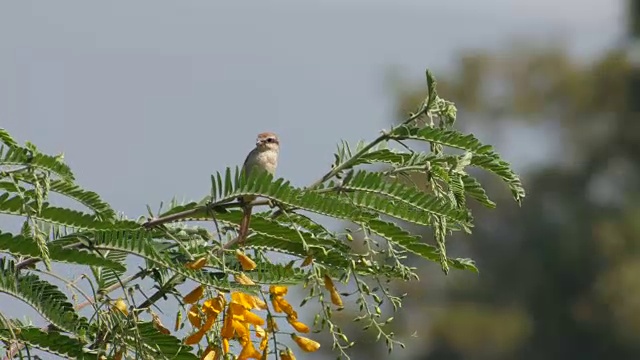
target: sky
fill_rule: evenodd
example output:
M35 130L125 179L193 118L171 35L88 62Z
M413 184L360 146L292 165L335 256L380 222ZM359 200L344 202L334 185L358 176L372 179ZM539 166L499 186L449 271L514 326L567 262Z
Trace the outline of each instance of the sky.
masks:
M48 153L63 152L80 185L101 194L114 208L130 217L145 215L147 203L154 208L173 197L186 200L200 199L208 193L210 173L241 164L259 132L274 131L280 135L282 146L278 173L300 187L317 179L330 165L335 145L341 140L372 139L393 120L393 101L384 79L390 68L399 68L405 78L421 80L427 67L437 73L446 73L462 50L500 48L516 37L563 40L577 57L589 58L622 41L625 2L610 0L519 1L495 0L474 1L362 0L293 1L289 0L223 2L219 1L118 0L109 2L0 0L0 125L21 142L29 140ZM511 141L496 146L512 163L531 156L532 148L513 152ZM13 308L13 301L0 294L1 309ZM0 226L14 226L16 222L0 216ZM540 131L532 136L545 137Z

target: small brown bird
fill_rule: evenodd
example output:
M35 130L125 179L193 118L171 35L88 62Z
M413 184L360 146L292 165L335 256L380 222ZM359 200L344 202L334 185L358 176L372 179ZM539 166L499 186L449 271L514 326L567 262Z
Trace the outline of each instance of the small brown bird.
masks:
M243 169L245 173L245 177L249 177L250 174L256 171L266 171L274 175L277 165L280 145L278 137L275 133L268 132L258 134L255 147L247 156L243 165ZM252 208L247 205L255 199L255 196L246 196L237 199L244 204L243 211L243 217L241 221L239 233L239 243L243 244L248 234L250 219Z

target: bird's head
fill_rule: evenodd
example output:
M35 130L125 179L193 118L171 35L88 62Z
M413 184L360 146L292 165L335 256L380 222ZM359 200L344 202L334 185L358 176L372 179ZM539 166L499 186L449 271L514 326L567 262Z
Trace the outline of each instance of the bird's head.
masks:
M259 133L256 140L256 147L261 151L273 150L278 151L279 149L279 141L278 137L275 133L269 132Z

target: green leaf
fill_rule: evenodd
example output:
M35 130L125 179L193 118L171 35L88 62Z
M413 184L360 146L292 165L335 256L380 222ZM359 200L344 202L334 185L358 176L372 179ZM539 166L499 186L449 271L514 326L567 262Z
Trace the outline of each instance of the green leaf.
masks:
M456 204L458 208L466 208L466 203L465 190L464 183L462 177L457 173L453 173L449 182L450 194L453 198L453 200Z
M57 287L45 281L41 280L35 275L21 275L16 271L14 262L6 259L0 259L0 291L13 296L25 302L30 305L36 310L48 321L59 328L69 332L73 332L80 328L88 327L86 319L79 316L68 301L66 295L60 291Z
M69 166L64 163L61 156L53 156L47 155L28 149L20 147L11 147L2 154L0 154L0 166L26 166L36 168L53 173L68 181L74 181L74 176Z
M497 175L507 183L515 200L520 204L525 195L524 189L519 178L511 169L509 164L505 161L494 151L492 146L483 144L471 134L465 135L453 130L447 130L429 127L423 128L404 126L398 126L391 132L390 137L397 140L411 139L424 141L441 144L447 146L464 150L473 153L471 161L471 165L477 166L489 171Z
M49 190L65 196L75 200L92 210L97 215L97 219L103 221L113 220L116 218L116 214L109 204L102 200L98 194L94 192L82 189L81 187L71 182L64 180L51 180L49 184ZM33 185L36 182L24 176L19 176L19 180Z
M463 175L462 180L464 184L464 188L467 195L476 200L485 206L489 208L495 208L496 206L495 202L491 201L488 197L484 189L477 179L469 175Z
M154 326L152 322L143 322L136 324L136 329L132 328L125 333L129 334L126 338L132 349L142 344L146 349L154 352L161 358L176 360L196 360L199 358L191 353L193 347L184 345L179 339L171 335L164 334L158 331ZM134 334L139 336L132 336Z
M436 247L422 242L420 242L420 236L414 235L397 226L396 224L379 220L372 220L367 225L371 231L406 250L412 253L422 257L430 261L437 262L439 261L438 251Z
M129 253L140 257L163 267L170 269L175 272L202 284L216 287L222 289L229 289L229 284L226 278L221 278L219 274L214 273L202 270L191 270L184 267L184 264L173 259L165 253L161 253L157 251L152 240L152 233L145 230L122 230L110 231L94 231L92 238L92 244L96 249L105 250L111 250Z
M405 185L397 181L392 182L386 181L382 174L378 173L363 171L359 171L350 182L342 185L343 189L359 192L365 192L390 198L394 203L402 203L407 206L415 208L422 211L436 215L444 216L458 222L468 222L468 216L467 212L454 208L450 204L435 196L421 191L416 188Z
M35 206L35 202L26 203L18 196L10 197L8 193L0 194L0 213L3 213L22 216L31 216L39 220L50 223L69 227L77 229L91 230L108 229L133 229L140 228L140 225L135 222L126 220L116 221L100 221L93 216L79 211L51 206L46 202L42 204L42 208L38 215L28 214L24 211L25 206Z
M94 276L99 291L109 288L119 282L125 271L114 268L92 266L91 270ZM117 251L104 251L103 256L109 261L120 264L124 264L126 259L129 254L125 252Z
M124 271L125 267L120 263L106 259L98 255L87 252L88 251L73 248L65 247L55 242L50 242L48 246L50 259L59 262L87 265L100 266ZM0 232L0 251L6 251L14 255L19 255L31 257L40 257L40 252L37 244L34 239L20 235L15 235Z
M287 216L283 216L283 221L278 221L274 220L262 213L256 213L252 215L250 224L252 231L273 238L286 239L295 242L300 243L304 240L307 244L311 246L332 248L341 252L348 252L350 248L338 240L330 238L324 238L318 239L313 234L303 230L297 230L284 224ZM216 214L216 217L218 221L239 225L243 216L242 211L231 211L227 213ZM305 256L306 252L299 255ZM250 238L246 240L250 242Z
M439 250L434 246L419 241L421 237L410 233L393 223L380 220L374 220L367 224L369 229L374 233L384 238L403 249L430 261L435 262L440 262ZM463 270L470 270L477 273L478 271L472 259L448 258L447 261L451 267Z
M519 205L526 195L525 191L519 176L512 171L509 164L505 161L502 160L494 154L484 154L480 155L476 155L471 161L471 165L484 169L496 175L506 182L514 198Z
M18 145L17 143L11 136L4 128L0 128L0 142L4 143L6 145L11 148L13 147L17 147Z
M226 171L224 189L217 189L221 193L216 203L225 203L243 196L258 196L273 200L288 207L296 208L340 219L361 220L373 218L374 214L356 206L346 199L319 193L313 190L303 190L292 186L281 177L274 181L272 175L266 172L252 172L248 178L240 177L235 185L229 167ZM206 215L206 206L200 206L201 211L193 215L197 217ZM171 214L179 210L172 209ZM237 168L235 174L239 174ZM192 209L195 205L189 205Z
M468 270L472 271L476 273L479 273L479 271L475 265L475 263L472 259L464 258L459 258L453 259L449 258L448 261L451 266L458 269L464 270Z
M67 359L96 359L97 354L85 352L83 348L84 344L78 340L55 331L46 332L40 329L33 327L21 327L23 328L14 329L14 333L18 333L17 338L30 346ZM7 329L0 329L0 339L7 341L11 341L11 332Z
M427 69L426 72L426 78L428 90L428 97L426 105L427 109L432 109L438 97L437 90L437 82L432 72L431 71Z
M454 130L448 130L431 127L416 127L403 125L394 128L390 135L391 139L403 140L410 139L415 140L426 141L441 144L449 147L456 148L468 151L474 154L485 154L497 156L490 145L484 145L471 134L466 135Z

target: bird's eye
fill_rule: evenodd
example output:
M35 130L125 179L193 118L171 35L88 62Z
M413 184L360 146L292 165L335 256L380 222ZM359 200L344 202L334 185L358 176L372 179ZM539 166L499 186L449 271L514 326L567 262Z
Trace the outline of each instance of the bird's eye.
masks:
M268 138L267 137L266 142L271 143L272 143L276 140L273 138Z

